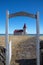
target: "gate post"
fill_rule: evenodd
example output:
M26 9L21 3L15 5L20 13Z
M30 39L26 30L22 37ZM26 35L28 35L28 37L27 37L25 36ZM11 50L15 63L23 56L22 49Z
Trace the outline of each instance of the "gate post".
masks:
M37 12L36 15L36 40L37 38L36 45L36 53L37 65L40 65L40 42L39 35L40 37L39 32L39 12Z
M9 60L8 56L9 58L8 54L8 50L9 38L8 34L9 24L8 25L9 21L8 22L9 15L9 11L6 11L6 33L5 37L6 47L6 65L9 65Z

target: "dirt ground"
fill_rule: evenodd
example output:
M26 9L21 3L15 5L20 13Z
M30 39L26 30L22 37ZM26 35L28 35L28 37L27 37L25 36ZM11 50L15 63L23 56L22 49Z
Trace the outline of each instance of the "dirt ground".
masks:
M34 58L32 59L36 58L36 38L32 36L9 36L9 41L13 42L12 43L12 54L11 65L17 65L19 64L15 63L15 60L18 59L30 59ZM5 48L5 36L0 36L0 46L4 46ZM43 40L43 36L40 36L40 40Z

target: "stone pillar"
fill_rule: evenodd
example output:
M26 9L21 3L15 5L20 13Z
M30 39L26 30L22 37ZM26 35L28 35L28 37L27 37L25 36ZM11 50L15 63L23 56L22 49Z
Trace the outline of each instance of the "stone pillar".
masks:
M39 32L39 12L37 12L36 15L36 33L37 31L36 37L37 41L36 42L36 55L37 61L37 65L40 65L40 42L39 35L40 37Z
M9 15L9 11L6 11L6 28L5 26L6 30L5 40L6 44L6 65L9 65L9 61L8 50L9 39L8 36L9 38L8 33L9 23L8 25L9 21L8 22Z

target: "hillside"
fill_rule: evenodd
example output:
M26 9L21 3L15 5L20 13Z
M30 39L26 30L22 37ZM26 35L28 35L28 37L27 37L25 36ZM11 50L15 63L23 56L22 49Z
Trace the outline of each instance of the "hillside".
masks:
M15 63L15 60L18 59L32 59L36 58L36 38L35 37L25 36L9 36L9 42L11 39L12 43L12 56L11 65L15 65L16 64L17 65L17 63ZM4 36L0 36L0 46L4 46L5 48L5 37ZM40 37L40 39L43 39L43 37ZM3 40L3 41L2 42L2 40Z

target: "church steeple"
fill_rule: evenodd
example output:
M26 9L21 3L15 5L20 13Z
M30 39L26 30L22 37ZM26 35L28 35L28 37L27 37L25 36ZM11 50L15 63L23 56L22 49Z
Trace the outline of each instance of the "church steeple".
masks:
M24 22L23 31L25 35L26 33L26 24Z
M26 28L26 25L25 22L23 28Z

